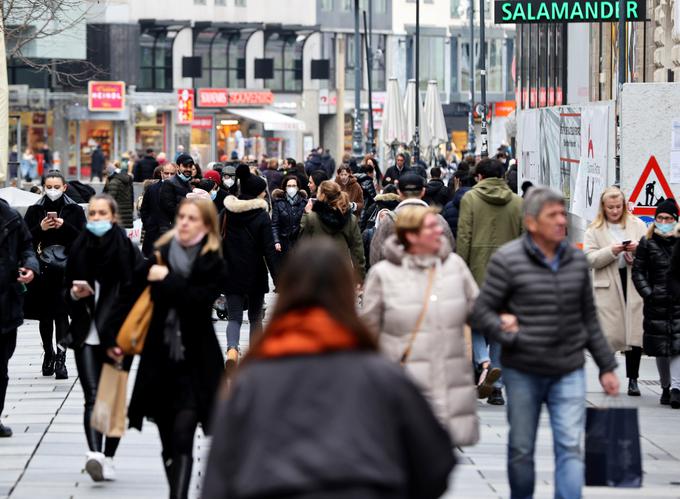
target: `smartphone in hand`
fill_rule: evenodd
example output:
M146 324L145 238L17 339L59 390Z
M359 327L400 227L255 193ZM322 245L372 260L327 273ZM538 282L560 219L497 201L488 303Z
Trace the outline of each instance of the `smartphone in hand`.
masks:
M57 212L47 212L46 216L47 218L56 219L57 217Z

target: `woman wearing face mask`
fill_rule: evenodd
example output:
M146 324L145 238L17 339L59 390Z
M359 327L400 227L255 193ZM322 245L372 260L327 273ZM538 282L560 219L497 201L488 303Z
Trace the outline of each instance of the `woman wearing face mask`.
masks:
M59 346L67 331L68 323L63 288L65 262L52 260L49 255L67 256L73 243L85 227L86 219L82 208L65 195L66 185L63 175L58 171L51 171L46 174L44 182L44 196L34 205L29 207L24 218L32 234L34 248L39 256L41 265L41 274L28 289L26 310L28 318L39 319L39 328L44 350L42 369L43 376L51 376L56 374L56 379L68 379L68 373L65 363L66 353L64 347ZM53 336L56 336L57 349L56 354L53 346Z
M625 197L618 187L609 187L602 193L598 215L585 234L584 251L590 266L593 270L593 280L594 292L600 324L612 349L616 351L625 351L627 376L629 379L628 396L641 396L638 385L639 369L642 350L642 299L633 286L631 273L632 265L638 242L646 233L646 226L642 221L628 212Z
M674 199L668 199L657 206L654 223L650 225L647 235L640 242L636 251L632 272L632 278L636 288L644 301L643 312L643 349L645 354L655 357L662 390L660 401L661 405L670 405L676 409L680 409L680 305L672 290L670 275L672 251L677 239L674 234L678 219L678 208Z
M148 418L157 424L162 445L162 456L170 488L170 498L187 499L193 461L194 434L199 423L205 434L210 434L209 420L212 415L213 402L223 371L223 359L212 321L212 305L218 296L224 270L216 211L210 200L195 197L185 199L180 203L174 229L162 236L156 245L162 260L153 255L145 276L151 286L151 292L154 308L128 411L130 427L141 430L144 417Z
M272 192L272 228L276 252L277 251L284 255L290 250L297 239L299 235L300 223L307 201L307 196L305 191L301 191L298 182L297 176L293 175L288 175L283 180L282 184L286 190L277 189Z
M229 321L227 327L227 354L226 367L229 375L238 364L240 331L243 319L243 312L247 307L250 326L250 337L251 343L262 328L262 314L265 294L269 291L269 272L276 284L278 260L274 245L271 220L267 212L269 206L265 200L266 192L266 184L265 180L251 173L248 165L242 164L236 170L241 192L238 198L229 195L224 202L225 209L222 220L223 251L227 267L227 275L224 288L229 314Z
M128 160L124 158L121 162L116 162L114 171L107 179L103 192L109 194L117 203L119 210L119 223L126 228L133 228L134 196L133 177L128 174Z
M135 271L143 270L145 264L139 249L132 243L118 223L118 211L116 201L106 193L92 196L88 206L88 221L85 229L72 246L66 270L67 303L72 321L67 334L62 343L74 350L78 374L85 400L84 422L85 434L89 450L86 459L85 469L94 481L115 480L113 458L119 443L119 439L106 437L91 427L90 423L103 363L120 364L128 371L132 360L131 356L124 360L120 349L116 344L116 336L126 316L129 305L119 297L127 296L133 291Z
M215 207L218 213L223 209L223 205L218 205L219 201L218 197L220 190L218 185L212 180L205 178L204 177L197 185L195 190L199 189L206 192L209 196Z
M236 175L236 168L232 165L226 165L222 171L222 185L227 191L227 195L238 196L238 185Z

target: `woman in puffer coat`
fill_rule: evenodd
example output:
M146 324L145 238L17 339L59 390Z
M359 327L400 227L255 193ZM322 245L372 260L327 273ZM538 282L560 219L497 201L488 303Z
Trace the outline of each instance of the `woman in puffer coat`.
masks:
M641 240L637 248L633 265L632 278L638 293L643 297L643 349L645 354L655 357L662 390L660 404L680 409L680 302L673 294L671 271L671 258L677 238L674 231L678 220L678 209L674 200L670 199L660 204L656 210L654 223L650 226L646 237Z
M396 218L396 233L386 240L385 259L370 269L365 285L362 315L367 324L378 334L381 350L393 361L402 363L423 391L443 425L447 428L456 446L475 445L479 437L476 412L477 396L471 364L467 357L464 335L464 327L478 294L478 288L468 268L459 256L452 253L447 241L442 236L443 230L433 209L419 206L401 208Z
M401 368L378 354L376 339L356 314L352 270L338 246L326 237L300 242L287 258L279 283L280 293L273 315L263 336L253 344L215 418L215 429L201 493L204 499L278 498L297 499L436 499L445 491L455 460L450 439L418 389Z
M307 201L307 196L306 192L302 190L297 176L293 175L288 175L283 180L282 184L285 190L277 189L272 192L272 229L275 246L276 251L284 255L290 250L299 236L300 228L300 224Z

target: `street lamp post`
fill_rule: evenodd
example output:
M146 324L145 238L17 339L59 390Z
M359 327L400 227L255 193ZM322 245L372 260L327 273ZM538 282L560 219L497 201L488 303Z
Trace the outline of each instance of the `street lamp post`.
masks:
M352 137L352 151L355 158L360 158L363 152L362 137L361 110L360 111L361 101L361 85L362 81L361 74L361 54L359 0L355 0L354 3L355 24L354 29L354 49L355 79L354 92L355 98L354 121L354 125Z
M480 153L482 158L486 158L489 154L488 147L487 107L486 96L486 55L485 32L485 0L480 0L480 65L481 87L481 104L480 108L481 112L481 148Z
M371 17L370 13L371 7L371 0L369 0L369 20L367 23L366 15L366 11L363 12L364 34L367 67L368 99L368 121L366 147L366 153L371 153L375 154L374 125L372 99L372 78L373 56L372 46L368 44L371 37Z
M474 51L474 44L475 40L474 35L474 0L469 0L469 6L468 10L469 16L470 40L469 49L469 91L470 89L469 100L468 127L468 146L467 144L468 153L474 155L476 148L474 117L475 82Z
M414 140L413 163L415 164L419 161L420 157L419 116L420 112L419 67L419 48L420 42L419 38L420 32L420 0L416 0L416 19L415 42L415 78L416 82L415 97L415 119Z

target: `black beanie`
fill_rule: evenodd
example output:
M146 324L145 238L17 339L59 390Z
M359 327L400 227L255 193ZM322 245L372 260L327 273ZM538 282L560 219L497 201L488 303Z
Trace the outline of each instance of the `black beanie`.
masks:
M241 164L236 169L236 176L240 182L240 191L242 199L253 199L259 196L265 190L267 185L265 180L251 173L249 166L245 164Z
M678 218L678 207L676 201L673 199L666 199L657 206L655 214L655 217L662 213L669 214L673 216L677 222Z

